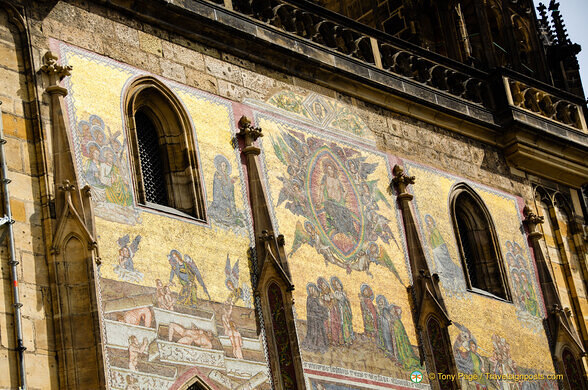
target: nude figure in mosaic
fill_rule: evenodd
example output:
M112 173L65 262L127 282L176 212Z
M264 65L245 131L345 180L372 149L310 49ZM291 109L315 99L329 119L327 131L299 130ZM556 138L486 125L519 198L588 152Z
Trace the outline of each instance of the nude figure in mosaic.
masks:
M133 335L129 337L129 345L128 349L129 355L129 369L135 372L137 366L139 354L143 354L148 346L148 342L147 338L144 338L142 343L139 343L136 336Z
M152 319L152 315L151 311L149 307L141 307L143 308L138 308L127 311L122 317L121 321L133 325L141 325L142 322L147 328L151 326Z
M170 323L169 326L168 341L172 342L175 334L179 335L180 337L177 341L177 343L187 345L196 345L194 346L210 349L212 348L212 336L211 332L205 331L196 327L197 326L192 325L192 328L185 328L178 324L174 323Z

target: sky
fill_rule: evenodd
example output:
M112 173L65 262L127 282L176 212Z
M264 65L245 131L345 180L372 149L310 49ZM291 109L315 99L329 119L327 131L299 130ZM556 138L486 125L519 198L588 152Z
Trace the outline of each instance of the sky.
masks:
M572 43L577 43L582 46L582 50L579 54L578 59L580 66L580 71L584 89L584 93L588 98L588 10L588 0L559 0L560 6L559 8L568 32L569 37ZM550 0L533 0L536 6L541 2L548 6Z

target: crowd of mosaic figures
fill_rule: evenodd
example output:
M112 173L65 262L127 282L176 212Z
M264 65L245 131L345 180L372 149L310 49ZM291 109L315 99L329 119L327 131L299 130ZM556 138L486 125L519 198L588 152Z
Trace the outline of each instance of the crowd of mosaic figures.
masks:
M77 135L83 162L82 175L85 182L92 187L92 194L96 202L107 202L124 206L128 206L133 204L128 171L126 167L125 147L119 140L122 134L119 130L113 134L109 127L105 126L104 122L98 115L90 115L89 119L78 122L77 129Z
M534 316L540 316L540 312L538 302L530 273L520 245L516 242L506 241L506 249L507 247L506 260L509 268L513 290L513 299L518 310L527 312Z
M374 305L374 292L369 285L363 284L358 295L364 327L363 334L358 334L353 328L353 315L349 298L339 278L333 275L329 282L323 277L319 277L316 283L307 283L307 312L306 335L302 343L302 349L309 351L323 354L332 347L349 346L359 337L374 343L390 358L406 369L420 367L420 363L411 344L401 319L402 309L397 305L389 304L387 299L382 295L376 296Z
M493 352L485 351L480 347L475 337L469 329L461 324L454 322L454 324L460 331L453 345L453 352L458 371L466 374L470 374L472 379L469 383L469 388L478 390L487 389L532 390L549 390L558 388L553 380L519 381L503 381L496 379L505 375L532 375L537 374L536 370L521 367L516 364L511 355L511 347L504 337L495 334L491 336Z

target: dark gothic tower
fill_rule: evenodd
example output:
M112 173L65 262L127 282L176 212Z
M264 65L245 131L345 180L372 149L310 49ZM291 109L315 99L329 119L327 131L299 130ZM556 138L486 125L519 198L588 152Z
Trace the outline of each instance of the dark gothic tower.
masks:
M483 70L504 67L583 97L576 56L581 46L570 41L557 1L552 0L547 7L541 3L538 8L539 19L534 11L532 0L507 1L503 0L371 0L367 1L353 0L346 1L316 0L319 5L346 16L363 24L410 42L428 50ZM552 13L548 17L547 10Z

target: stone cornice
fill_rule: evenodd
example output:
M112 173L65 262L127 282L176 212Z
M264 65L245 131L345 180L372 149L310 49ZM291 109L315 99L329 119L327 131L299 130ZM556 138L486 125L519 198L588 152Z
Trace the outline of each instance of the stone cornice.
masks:
M203 0L136 0L131 2L112 0L102 2L136 18L158 25L221 50L276 69L397 112L450 130L485 143L501 147L512 147L512 127L524 127L548 144L571 151L574 155L588 153L588 134L555 116L548 118L541 112L532 112L509 102L510 91L500 75L506 74L509 80L517 79L517 74L506 70L489 74L445 58L368 28L359 29L358 24L342 17L326 14L338 23L350 23L341 27L357 38L355 47L330 47L322 36L310 35L306 37L273 19L266 20L253 11L248 15L215 3ZM569 166L583 165L582 169L564 181L560 179L556 168L545 170L541 175L577 188L588 180L585 171L588 164L577 161L567 163L565 154L554 158ZM522 83L540 91L546 90L552 101L564 101L570 107L579 107L578 112L582 115L583 104L569 94L554 95L558 90L533 81L521 75ZM293 14L304 2L293 2L287 5ZM521 158L516 164L519 169L537 173L526 168ZM548 155L550 150L541 150Z

